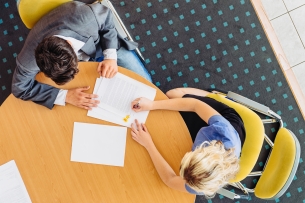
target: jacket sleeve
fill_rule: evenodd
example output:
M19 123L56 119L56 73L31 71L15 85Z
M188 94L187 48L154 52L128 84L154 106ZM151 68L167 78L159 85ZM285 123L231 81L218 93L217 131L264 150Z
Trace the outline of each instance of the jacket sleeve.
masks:
M16 59L17 64L16 68L14 72L12 83L12 93L14 96L23 100L30 100L36 103L44 106L50 109L52 109L54 105L54 102L56 98L59 91L60 90L56 88L46 84L39 83L39 82L35 80L35 77L39 70L34 70L37 68L33 67L25 67L20 64L17 56L17 61Z
M94 14L99 27L100 43L102 50L108 49L109 48L113 48L118 49L122 46L129 50L132 50L138 47L138 43L134 42L124 39L118 34L113 21L114 16L109 8L101 4L97 3L93 4L89 5L92 10Z

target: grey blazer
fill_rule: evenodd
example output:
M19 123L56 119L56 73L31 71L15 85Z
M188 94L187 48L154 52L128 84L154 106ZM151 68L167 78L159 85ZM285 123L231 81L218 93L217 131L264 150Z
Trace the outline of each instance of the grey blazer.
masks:
M36 63L35 56L35 49L39 43L46 37L56 35L60 35L68 37L72 37L85 43L81 50L91 57L96 58L102 56L102 51L108 48L113 48L118 49L122 46L130 50L137 48L137 43L125 40L118 34L114 26L110 9L100 4L85 4L81 2L73 1L64 4L51 11L39 20L31 30L20 53L18 55L16 61L17 65L13 75L12 86L12 94L18 98L25 100L31 100L36 103L45 106L50 109L54 106L54 102L58 94L59 89L48 85L37 82L35 79L36 74L40 71Z

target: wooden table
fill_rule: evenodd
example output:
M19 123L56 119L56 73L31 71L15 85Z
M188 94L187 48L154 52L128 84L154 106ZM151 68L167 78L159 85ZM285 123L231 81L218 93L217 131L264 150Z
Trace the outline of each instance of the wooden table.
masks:
M78 122L113 125L114 124L87 116L87 110L81 109L68 104L64 107L56 106L51 110L29 101L23 101L10 95L0 108L0 165L11 160L15 160L29 194L33 203L59 202L64 203L147 203L176 203L181 202L190 203L194 202L195 196L168 188L161 180L158 175L146 150L132 139L128 128L124 167L120 167L83 163L70 161L72 141L73 123ZM178 112L164 111L151 111L146 123L156 145L160 152L178 174L181 160L185 153L191 149L192 141L184 121ZM88 92L92 92L97 75L96 68L98 63L89 62L80 64L80 71L73 81L69 82L64 88L78 87L88 85L92 87ZM168 98L159 89L138 75L123 68L119 68L119 72L136 79L157 89L156 100ZM37 80L57 86L39 73Z

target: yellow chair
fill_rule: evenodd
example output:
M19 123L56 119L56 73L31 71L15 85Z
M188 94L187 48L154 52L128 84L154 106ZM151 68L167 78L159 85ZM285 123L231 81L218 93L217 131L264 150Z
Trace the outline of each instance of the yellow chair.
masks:
M281 117L267 107L235 93L231 92L226 93L214 90L208 96L228 105L236 110L239 114L244 122L246 134L245 142L241 151L240 164L240 170L235 179L231 181L230 185L240 189L245 193L242 196L222 188L217 192L231 199L249 199L249 193L253 193L258 198L270 200L278 198L285 192L292 182L298 166L300 157L300 145L298 140L294 134L289 130L283 127L283 123ZM265 139L272 149L266 162L263 171L252 172L260 153L264 139ZM265 133L264 124L279 122L280 126L276 136L274 144ZM250 176L260 176L255 188L251 189L245 187L241 182L244 179ZM265 115L269 117L268 119L262 119L257 113Z
M73 0L41 0L37 1L29 0L18 0L17 2L17 6L20 17L23 22L28 29L31 29L36 23L40 18L55 8L64 3L72 1Z

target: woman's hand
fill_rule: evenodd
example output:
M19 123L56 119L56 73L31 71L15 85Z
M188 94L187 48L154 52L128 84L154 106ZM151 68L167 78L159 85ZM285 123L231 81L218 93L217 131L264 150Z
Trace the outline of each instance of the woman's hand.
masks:
M142 97L140 98L138 98L133 101L132 100L131 106L132 110L134 110L136 112L152 110L153 103L154 102L146 98Z
M140 124L136 118L135 121L136 125L132 124L131 125L131 134L133 139L140 144L146 148L152 144L153 144L153 142L151 136L148 131L147 126L146 128L145 124Z
M132 130L131 132L132 136L133 139L140 144L145 147L150 156L155 167L160 177L165 184L171 188L175 189L180 191L187 192L185 186L185 180L181 177L176 175L176 173L162 156L159 152L157 148L156 148L148 131L145 125L144 124L140 124L136 119L135 121L136 125L132 124L131 126Z

